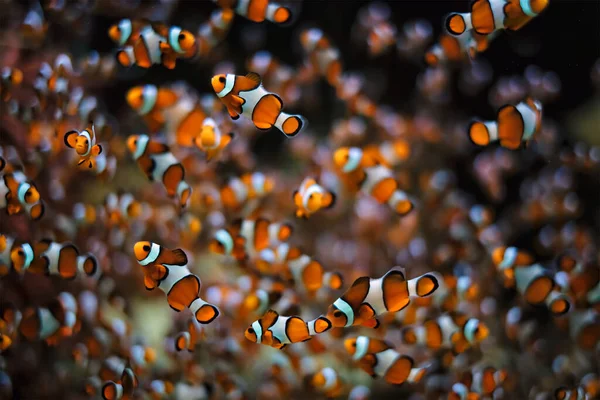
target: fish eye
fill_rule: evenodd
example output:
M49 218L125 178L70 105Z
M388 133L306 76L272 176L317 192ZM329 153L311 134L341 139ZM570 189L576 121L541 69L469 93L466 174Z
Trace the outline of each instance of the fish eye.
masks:
M143 246L143 250L147 252L150 251L151 248L149 247L151 246L145 245Z
M341 311L337 310L333 313L334 317L338 318L342 317L343 313Z
M19 256L23 256L25 255L23 250L18 250L18 252L17 252Z
M225 78L221 76L220 78L219 76L219 82L224 83L226 82L226 79Z
M250 334L255 334L255 332L253 328L249 328L248 331Z
M352 347L356 347L357 345L356 341L355 343L354 341L352 344Z
M182 34L179 34L178 38L180 41L185 39L185 35L181 33Z
M27 198L30 198L32 194L31 191L28 190L25 194L26 199Z

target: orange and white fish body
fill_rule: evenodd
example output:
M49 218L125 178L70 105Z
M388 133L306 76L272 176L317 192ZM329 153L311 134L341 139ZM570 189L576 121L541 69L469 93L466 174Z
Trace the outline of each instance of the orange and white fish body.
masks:
M320 185L312 178L305 178L301 184L299 190L295 191L293 195L294 204L297 206L296 216L300 218L308 218L319 210L334 207L336 197L334 193L327 190Z
M209 161L219 155L230 142L233 138L234 134L230 133L226 135L223 135L217 123L211 118L206 118L202 124L202 128L199 135L194 140L194 144L202 151L206 153L207 160Z
M94 124L80 132L75 130L67 132L64 136L64 142L67 147L75 149L80 158L78 162L78 166L83 169L89 169L92 164L91 162L85 162L101 154L103 149L101 145L97 143L97 139L94 127Z
M280 5L269 0L212 0L224 9L234 9L236 13L254 22L262 22L266 20L279 24L284 24L288 22L292 19L292 14L289 8Z
M250 72L245 77L231 74L214 76L211 81L214 91L225 105L232 119L238 119L241 114L250 119L258 129L267 130L274 126L284 133L287 137L292 137L298 134L306 124L306 120L301 115L293 115L283 112L283 102L279 96L264 89L262 85L260 75Z
M412 210L414 206L407 194L403 191L398 189L398 184L392 175L392 171L388 168L382 165L365 168L366 178L361 185L361 192L374 198L381 204L388 204L394 211L400 215L406 215Z

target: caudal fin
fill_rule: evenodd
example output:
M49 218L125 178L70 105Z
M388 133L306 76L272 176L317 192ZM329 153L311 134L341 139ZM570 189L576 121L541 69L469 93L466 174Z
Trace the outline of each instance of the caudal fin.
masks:
M307 122L305 118L299 115L292 115L282 112L281 112L276 120L274 125L288 137L292 137L296 136L299 132L303 130L307 124Z

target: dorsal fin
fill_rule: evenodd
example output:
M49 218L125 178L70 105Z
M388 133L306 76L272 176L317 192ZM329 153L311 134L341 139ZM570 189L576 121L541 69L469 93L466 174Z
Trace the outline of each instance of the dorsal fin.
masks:
M261 78L259 74L254 72L248 72L246 76L246 78L247 78L255 82L259 85L261 84Z
M175 249L171 251L175 259L174 265L176 265L185 266L188 262L188 260L185 252L181 249Z

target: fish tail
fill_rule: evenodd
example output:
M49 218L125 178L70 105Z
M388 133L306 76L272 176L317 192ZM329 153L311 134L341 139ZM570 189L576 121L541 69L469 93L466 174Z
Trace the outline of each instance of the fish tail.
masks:
M295 136L306 127L307 123L306 119L300 115L292 115L282 112L281 112L276 120L274 125L288 137L293 137Z

